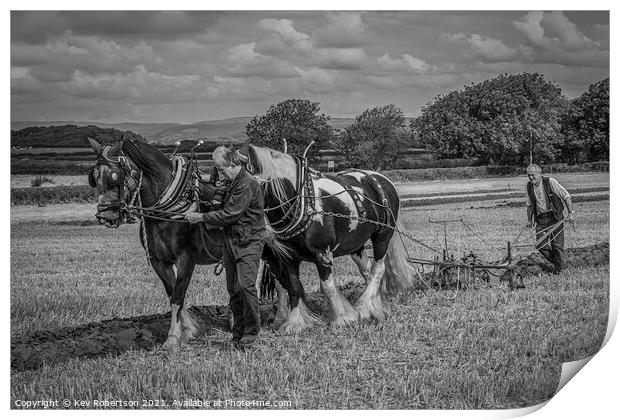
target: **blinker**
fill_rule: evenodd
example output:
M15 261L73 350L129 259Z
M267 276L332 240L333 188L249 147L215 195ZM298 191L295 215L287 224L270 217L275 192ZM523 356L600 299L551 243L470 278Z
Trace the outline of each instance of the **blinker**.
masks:
M88 174L88 181L90 186L94 188L97 187L97 181L95 175L95 168L93 168Z
M106 183L108 187L114 187L122 185L122 171L116 168L111 168L107 171L106 176Z

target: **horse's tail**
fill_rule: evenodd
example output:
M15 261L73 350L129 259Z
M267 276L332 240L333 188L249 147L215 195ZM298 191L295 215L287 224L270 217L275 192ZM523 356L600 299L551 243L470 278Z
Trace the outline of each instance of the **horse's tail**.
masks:
M276 235L266 219L266 233L265 244L269 249L269 253L273 258L276 264L281 267L285 267L293 257L293 250L276 237ZM262 277L260 283L260 293L261 297L272 298L276 289L276 282L278 280L269 263L265 262Z
M291 260L293 255L293 250L281 241L277 236L272 228L269 223L266 223L266 238L265 243L272 250L274 255L280 262L285 263Z
M276 289L276 283L277 279L273 272L272 272L268 263L264 263L264 266L260 282L259 290L260 292L259 297L265 299L272 300Z
M415 287L419 281L417 271L411 265L407 263L407 252L403 241L398 231L403 229L399 222L397 222L395 231L389 243L387 252L385 258L385 270L381 282L381 290L391 293L395 293L409 290Z

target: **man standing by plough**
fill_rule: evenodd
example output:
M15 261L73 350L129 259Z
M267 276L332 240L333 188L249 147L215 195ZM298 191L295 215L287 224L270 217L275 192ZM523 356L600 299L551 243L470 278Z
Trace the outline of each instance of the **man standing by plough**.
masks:
M565 188L560 185L558 181L550 177L543 177L541 168L535 164L530 164L527 168L528 181L527 186L527 213L528 227L536 227L536 249L550 262L554 265L554 273L560 273L564 267L564 204L568 211L567 222L573 223L574 212L570 195Z

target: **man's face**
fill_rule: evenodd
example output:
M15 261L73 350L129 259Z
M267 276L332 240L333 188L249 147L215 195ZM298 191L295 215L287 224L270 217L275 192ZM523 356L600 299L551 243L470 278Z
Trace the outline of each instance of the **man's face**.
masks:
M214 152L213 157L213 161L214 165L218 170L221 173L228 179L232 179L232 166L223 158L223 154L219 152Z
M539 171L535 169L528 169L527 174L528 178L532 184L537 185L539 185L541 181L542 177L540 171Z

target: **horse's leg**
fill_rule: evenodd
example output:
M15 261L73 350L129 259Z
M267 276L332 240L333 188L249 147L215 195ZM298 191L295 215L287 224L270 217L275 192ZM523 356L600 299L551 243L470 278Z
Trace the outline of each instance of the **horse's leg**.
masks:
M280 281L276 281L277 301L277 310L273 326L275 329L279 329L284 323L288 317L290 313L288 299L288 294L286 289L281 285Z
M157 259L151 258L151 264L157 274L163 282L168 298L171 299L174 291L177 277L176 273L176 269L172 263L168 263ZM181 328L176 316L175 315L176 311L172 307L171 318L171 323L169 329L168 336L163 346L165 348L173 348L178 346L181 333Z
M172 310L171 325L172 330L173 319L177 323L179 327L177 331L180 332L179 341L184 342L192 339L198 336L199 330L197 323L184 305L185 296L195 267L195 259L187 252L180 255L175 263L177 279L170 301Z
M385 269L385 256L388 244L391 236L390 232L380 232L372 236L372 240L375 259L372 265L370 275L370 280L365 290L356 303L355 306L361 320L369 320L373 318L379 321L384 319L386 312L385 304L381 292L381 282Z
M365 284L368 284L370 280L370 275L368 269L368 256L363 245L361 248L350 255L352 259L356 264L362 277L363 277Z
M333 253L328 249L324 251L317 251L315 255L316 259L315 263L317 267L318 273L321 281L320 284L322 291L329 301L331 309L330 323L336 326L352 324L358 321L358 315L350 304L342 294L335 283L332 273L333 261Z
M299 278L299 261L295 261L290 264L285 271L285 285L288 290L290 309L288 313L284 312L281 316L286 315L285 321L278 329L279 332L286 334L299 334L305 329L310 328L313 324L317 322L317 318L313 315L304 302L304 294L303 286ZM286 305L285 295L278 290L279 305Z

